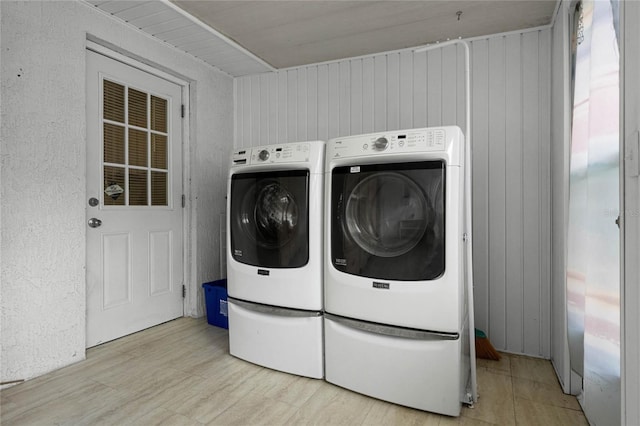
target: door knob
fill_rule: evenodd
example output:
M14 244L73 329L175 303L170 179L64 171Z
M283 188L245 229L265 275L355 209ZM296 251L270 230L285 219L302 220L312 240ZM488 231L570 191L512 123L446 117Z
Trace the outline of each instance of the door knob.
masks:
M92 218L88 220L88 225L92 228L96 228L102 225L102 221L96 218Z

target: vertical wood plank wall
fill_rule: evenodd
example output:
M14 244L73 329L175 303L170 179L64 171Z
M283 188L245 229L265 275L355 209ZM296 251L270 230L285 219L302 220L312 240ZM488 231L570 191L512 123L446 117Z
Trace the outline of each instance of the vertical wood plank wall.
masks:
M550 30L544 29L471 41L474 262L476 326L487 333L493 345L500 350L548 358L550 354L550 101L550 62L551 40ZM234 144L236 148L305 140L327 140L334 137L388 130L457 124L465 131L464 49L456 45L420 53L408 50L284 70L274 73L235 78L236 119Z

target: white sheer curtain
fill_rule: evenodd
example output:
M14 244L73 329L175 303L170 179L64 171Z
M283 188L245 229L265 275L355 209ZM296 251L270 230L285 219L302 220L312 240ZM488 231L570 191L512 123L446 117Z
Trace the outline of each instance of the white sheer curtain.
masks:
M619 55L615 27L612 3L605 0L582 1L575 36L577 44L575 57L574 93L570 170L570 191L568 237L567 299L571 365L572 369L583 377L583 409L592 424L620 424L620 275L619 230L615 222L619 209Z

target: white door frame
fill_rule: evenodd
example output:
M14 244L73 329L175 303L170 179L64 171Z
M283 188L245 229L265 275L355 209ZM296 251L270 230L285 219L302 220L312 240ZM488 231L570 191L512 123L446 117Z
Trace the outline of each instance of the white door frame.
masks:
M183 107L184 117L181 121L182 131L182 190L184 207L183 210L183 275L182 280L186 293L183 299L183 314L188 311L188 301L191 290L190 285L192 275L191 266L191 211L190 198L191 191L190 146L190 116L189 112L190 98L190 83L181 78L160 70L152 66L143 63L135 59L114 51L104 46L90 40L86 40L86 49L100 54L169 81L181 87L182 96L181 101Z
M620 134L623 145L621 149L621 222L622 228L621 249L622 257L621 273L622 279L621 302L621 419L623 424L640 424L640 408L638 404L640 397L640 367L637 362L640 357L640 334L637 329L640 322L640 290L637 285L640 280L640 179L639 175L640 135L640 84L637 77L640 70L640 30L637 25L640 14L640 4L634 1L629 2L620 2L621 12L620 22L621 26L621 94L620 98L621 116Z

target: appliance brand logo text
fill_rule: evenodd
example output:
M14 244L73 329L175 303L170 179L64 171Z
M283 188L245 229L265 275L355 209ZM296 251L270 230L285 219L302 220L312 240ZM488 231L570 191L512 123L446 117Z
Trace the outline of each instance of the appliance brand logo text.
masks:
M377 282L374 281L373 284L373 288L384 289L390 289L390 287L389 283Z

